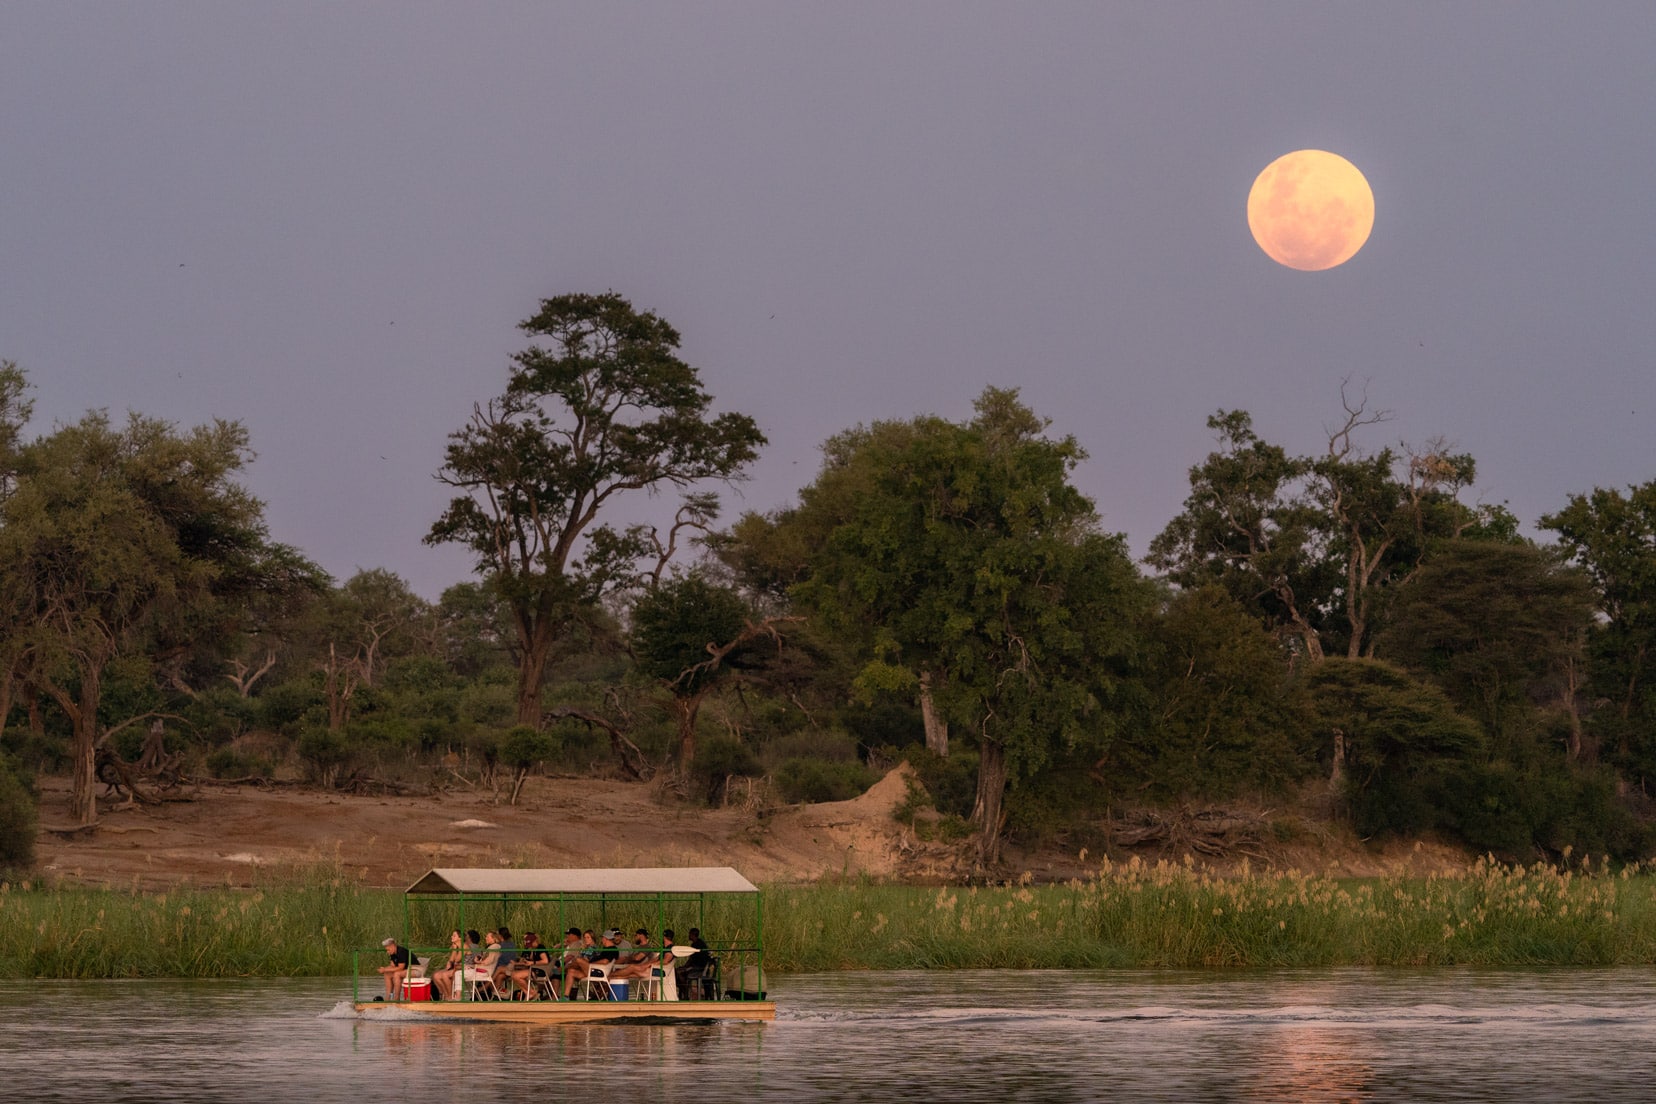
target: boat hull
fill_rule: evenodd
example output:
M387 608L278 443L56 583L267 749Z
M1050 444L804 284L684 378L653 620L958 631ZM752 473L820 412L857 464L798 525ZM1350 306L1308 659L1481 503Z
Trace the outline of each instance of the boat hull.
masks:
M721 1021L774 1021L777 1008L774 1001L680 1001L674 1002L544 1001L457 1001L357 1002L353 1005L358 1012L369 1013L390 1010L450 1021L559 1025L566 1024L621 1023L664 1024Z

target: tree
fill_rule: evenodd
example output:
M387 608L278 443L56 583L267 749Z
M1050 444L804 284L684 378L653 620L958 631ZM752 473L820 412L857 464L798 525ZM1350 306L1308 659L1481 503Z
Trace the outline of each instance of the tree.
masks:
M1253 607L1311 663L1333 650L1352 658L1372 654L1383 596L1406 584L1434 541L1509 533L1512 517L1501 506L1466 507L1456 497L1474 479L1474 460L1435 440L1422 450L1386 448L1367 454L1355 446L1355 433L1389 418L1341 390L1343 421L1328 434L1324 455L1297 457L1258 438L1246 411L1221 411L1207 421L1220 435L1221 449L1190 472L1192 491L1183 510L1152 543L1147 561L1186 589L1213 580Z
M1479 720L1501 756L1519 761L1536 730L1536 702L1562 703L1571 738L1570 757L1580 756L1580 735L1573 697L1594 605L1585 574L1562 563L1557 553L1527 544L1458 541L1441 545L1419 569L1409 587L1397 594L1378 649L1384 657L1424 675L1446 692L1462 712Z
M1311 463L1259 438L1246 411L1220 411L1206 421L1218 435L1221 448L1189 472L1191 491L1183 510L1151 543L1147 561L1184 589L1192 589L1214 581L1263 618L1280 636L1294 640L1298 652L1314 663L1323 657L1327 597L1337 584L1337 569L1326 556L1327 520L1303 488Z
M499 747L499 760L513 770L513 781L509 800L509 804L514 806L529 772L537 765L555 756L558 750L558 741L549 733L529 726L519 725L508 730Z
M0 361L0 510L16 485L21 455L22 435L32 413L32 402L27 398L28 382L22 370L13 361ZM4 619L7 615L24 616L27 606L21 590L22 578L16 573L8 571L0 575L0 731L4 731L21 679L24 654L22 624L8 624ZM4 524L4 514L0 511L0 524Z
M922 672L934 672L936 708L952 723L972 733L979 746L979 769L973 819L978 828L980 861L998 861L1007 786L1043 767L1058 746L1074 746L1108 725L1102 711L1117 674L1111 667L1133 647L1133 625L1147 593L1125 553L1123 537L1099 533L1092 505L1068 480L1083 454L1073 438L1046 438L1046 423L1020 402L1015 391L990 388L975 402L976 418L964 425L922 418L905 427L885 424L854 432L824 450L864 472L855 499L812 557L810 576L794 588L795 597L814 614L870 641L860 681L866 689L913 686ZM835 472L829 467L815 490L827 491Z
M688 775L696 750L695 728L698 711L706 697L736 668L736 658L724 650L750 623L751 611L736 593L693 574L667 581L641 595L632 610L633 649L639 671L662 682L672 696L677 732L675 759L682 775Z
M1109 762L1123 767L1152 793L1171 800L1197 796L1225 798L1244 790L1280 791L1306 774L1308 764L1304 751L1306 719L1291 682L1282 649L1253 613L1216 583L1174 594L1146 627L1147 644L1142 676L1148 692L1144 724L1114 744Z
M750 417L732 412L709 417L710 398L695 369L676 356L680 335L655 313L638 311L611 291L602 295L567 295L543 301L539 312L519 328L551 341L551 349L533 345L516 356L506 390L499 398L475 407L470 423L452 435L438 480L461 491L426 535L427 543L459 542L473 551L478 572L510 611L518 661L517 719L524 724L539 725L541 683L554 645L576 616L614 586L637 582L633 563L651 553L650 530L640 525L621 530L594 522L625 492L689 487L702 480L736 480L766 440Z
M892 465L927 436L956 433L959 428L933 416L905 421L886 421L840 433L823 444L824 463L815 481L801 490L799 504L767 515L745 514L730 530L711 541L712 550L747 589L757 606L768 609L788 608L791 588L811 578L814 562L837 528L852 522L879 490ZM925 655L913 654L906 665L883 664L864 671L860 690L865 698L879 689L916 694L927 748L943 758L949 754L949 725L936 705L935 692L944 675ZM817 619L831 626L833 639L843 647L866 652L880 649L883 625L865 618L839 616L837 605L818 610Z
M1439 823L1441 795L1434 792L1446 767L1480 758L1487 747L1478 725L1459 713L1446 694L1391 664L1369 659L1332 659L1308 671L1306 683L1314 726L1329 738L1335 754L1332 781L1337 795L1349 799L1360 831L1424 831Z
M72 813L82 825L95 821L94 755L100 739L99 712L104 672L118 656L140 653L153 634L166 635L201 602L212 601L225 586L240 585L239 568L255 561L264 536L260 504L233 480L248 458L246 431L237 423L220 421L179 434L167 423L133 414L119 430L99 411L23 447L15 489L0 505L0 562L7 564L7 621L19 630L25 676L60 707L71 723L74 771Z
M1656 770L1656 662L1656 484L1656 480L1621 491L1596 488L1588 495L1572 495L1565 509L1541 518L1541 527L1557 532L1566 551L1591 579L1602 620L1590 633L1591 685L1608 707L1594 715L1595 727L1607 736L1621 764L1649 778Z

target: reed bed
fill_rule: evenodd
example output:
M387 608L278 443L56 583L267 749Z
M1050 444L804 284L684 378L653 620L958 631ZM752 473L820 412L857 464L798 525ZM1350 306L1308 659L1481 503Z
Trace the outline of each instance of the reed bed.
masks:
M1635 868L1508 866L1483 860L1455 874L1349 880L1288 871L1217 877L1183 864L1104 863L1090 877L1061 885L934 888L858 883L769 888L764 901L765 965L775 973L855 969L1428 966L1600 966L1656 962L1656 878ZM77 978L341 975L351 970L351 951L371 950L386 933L402 934L403 906L395 891L355 888L347 877L322 874L252 890L196 889L158 893L80 888L0 887L0 976ZM681 934L697 920L715 943L752 944L752 902L710 898L705 916L668 918ZM454 918L416 912L415 944L437 944ZM523 904L516 930L537 923L553 931L553 917Z

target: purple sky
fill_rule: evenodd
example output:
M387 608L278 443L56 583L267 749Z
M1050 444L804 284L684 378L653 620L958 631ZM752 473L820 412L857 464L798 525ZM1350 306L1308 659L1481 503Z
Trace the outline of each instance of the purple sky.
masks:
M98 405L194 423L217 415L244 420L260 456L248 475L277 539L298 545L341 579L358 567L390 567L431 597L469 572L466 554L419 544L447 497L433 479L448 432L502 385L518 322L554 293L614 289L673 322L721 407L753 413L773 442L728 510L782 506L815 474L821 440L858 422L930 412L961 419L985 384L1012 385L1092 454L1077 479L1138 553L1181 506L1188 468L1213 446L1203 419L1220 406L1251 409L1262 435L1299 450L1317 449L1348 375L1396 419L1363 439L1370 447L1443 435L1479 460L1478 498L1506 502L1527 524L1577 491L1656 479L1656 140L1656 4L870 3L177 4L149 1L0 6L0 354L27 368L37 390L37 431ZM1248 186L1270 160L1304 146L1340 152L1368 175L1378 202L1373 237L1351 263L1321 274L1279 268L1254 246L1244 217ZM643 499L615 520L660 513Z

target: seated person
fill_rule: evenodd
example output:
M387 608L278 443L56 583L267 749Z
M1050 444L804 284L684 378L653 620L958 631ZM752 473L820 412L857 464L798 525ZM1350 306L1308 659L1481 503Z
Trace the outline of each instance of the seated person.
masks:
M592 967L596 965L612 969L620 953L618 946L621 940L620 932L610 928L603 933L601 946L591 953L591 957L575 957L566 961L563 995L567 998L573 996L575 987L590 975Z
M472 955L464 971L464 980L468 983L492 980L501 954L501 941L498 932L491 930L482 937L486 953Z
M649 932L641 927L636 932L631 942L631 946L623 949L618 956L615 967L611 970L609 976L615 980L627 980L648 977L652 967L658 964L660 958L649 950Z
M388 964L377 968L385 983L385 993L384 1000L399 1000L402 983L406 979L413 958L408 950L399 946L395 938L387 938L381 943L389 957Z
M458 930L451 932L448 956L430 974L437 1000L456 1000L456 979L463 965L465 952L463 946L461 934Z
M691 999L704 999L713 995L715 987L713 981L716 971L716 961L697 927L688 930L688 945L696 952L685 960L681 969L680 980L690 984Z
M508 994L515 999L516 992L522 991L526 1000L533 1000L537 998L535 983L536 976L548 978L551 967L551 957L536 933L529 932L525 934L523 950L506 968L509 984Z
M500 955L496 963L494 978L496 986L504 992L509 990L510 968L517 957L517 945L513 940L510 930L503 925L497 929L500 940Z

